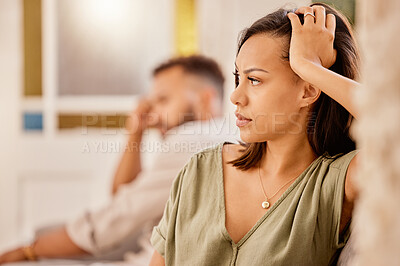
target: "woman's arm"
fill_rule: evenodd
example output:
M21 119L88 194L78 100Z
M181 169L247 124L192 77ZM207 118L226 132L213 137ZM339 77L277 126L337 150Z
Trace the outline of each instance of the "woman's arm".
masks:
M357 88L361 85L357 82L348 78L338 74L322 66L309 61L304 60L301 69L297 73L303 80L309 83L314 87L319 89L344 107L353 117L358 118L358 113L355 106L353 102L354 93Z
M165 266L165 261L163 257L156 251L154 251L153 255L150 262L149 266Z
M308 15L304 17L304 24L301 24L299 17L293 13L288 14L292 27L292 32L289 55L291 68L302 79L323 92L343 106L352 115L357 119L359 115L353 102L354 92L361 84L327 69L333 65L336 60L336 51L333 46L335 35L336 19L333 14L325 15L325 8L321 6L315 5L311 7L301 7L294 13L301 14L305 14L309 12L315 16ZM345 193L343 201L343 207L340 227L340 231L342 231L352 215L353 204L358 195L358 191L354 181L354 177L356 173L358 158L357 154L349 164L346 175L345 188Z
M316 88L322 91L340 104L356 118L358 117L357 111L352 99L355 91L359 87L359 83L336 73L327 68L333 65L336 59L336 51L333 47L335 34L336 20L333 14L325 15L325 8L321 6L316 5L312 7L302 7L295 11L298 14L304 14L309 12L315 15L315 19L310 15L305 16L304 21L302 25L299 18L295 13L289 13L287 17L291 20L292 28L292 32L289 55L291 68L300 78L309 83Z
M349 220L351 219L354 206L354 203L358 196L358 190L354 180L358 166L359 154L358 154L353 157L353 158L350 163L347 170L345 182L345 193L343 201L341 221L340 222L340 232L342 233Z

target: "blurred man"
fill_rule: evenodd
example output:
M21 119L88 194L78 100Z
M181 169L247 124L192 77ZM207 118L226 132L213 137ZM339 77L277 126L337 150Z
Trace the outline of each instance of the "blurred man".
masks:
M0 256L0 262L15 261L40 258L64 258L88 255L98 259L117 254L114 258L121 261L123 252L137 248L136 253L127 259L135 265L147 265L153 252L149 244L151 230L161 217L173 179L193 154L206 147L225 140L234 140L233 132L229 127L228 120L221 119L224 78L218 66L213 60L200 56L193 56L169 60L154 70L152 91L148 97L140 102L127 123L129 134L126 149L117 168L112 187L113 197L111 203L96 211L89 211L61 228L40 235L30 246L19 248ZM157 154L151 168L142 170L141 157L145 145L141 145L144 131L150 127L157 127L163 136L163 141L152 148Z

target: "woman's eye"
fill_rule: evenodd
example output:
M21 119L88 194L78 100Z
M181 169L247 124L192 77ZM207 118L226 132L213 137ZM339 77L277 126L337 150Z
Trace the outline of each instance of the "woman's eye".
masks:
M248 80L249 78L251 85L255 86L259 84L261 82L253 78L250 78L249 76Z
M233 72L235 79L235 86L238 87L240 79L240 77L238 73L237 72Z

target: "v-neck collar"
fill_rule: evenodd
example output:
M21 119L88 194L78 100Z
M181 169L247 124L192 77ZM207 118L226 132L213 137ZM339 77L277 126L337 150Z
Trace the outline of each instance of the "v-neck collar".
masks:
M219 205L220 209L220 218L222 230L223 235L227 241L231 242L232 246L241 247L246 241L271 214L280 204L287 196L303 179L306 173L310 170L313 165L321 160L324 155L317 157L296 179L285 191L280 197L267 211L240 240L236 243L233 241L226 228L226 216L225 195L224 180L223 163L222 156L223 146L226 144L232 144L228 142L223 142L217 151L218 153L218 162L217 164L219 168L219 181L220 201Z

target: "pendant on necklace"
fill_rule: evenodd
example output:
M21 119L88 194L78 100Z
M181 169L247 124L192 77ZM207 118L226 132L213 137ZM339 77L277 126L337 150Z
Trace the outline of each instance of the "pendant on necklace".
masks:
M270 207L270 203L268 201L264 201L263 203L262 201L262 208L267 209Z

